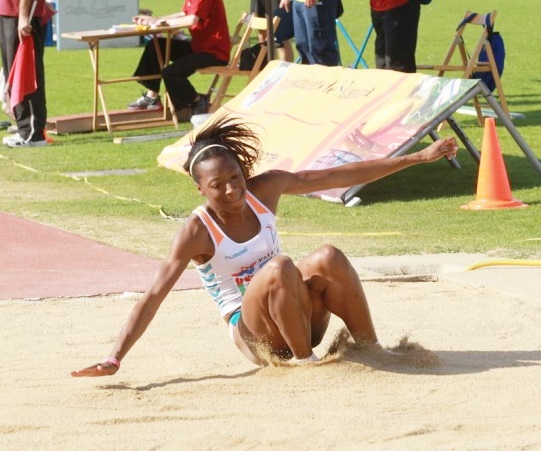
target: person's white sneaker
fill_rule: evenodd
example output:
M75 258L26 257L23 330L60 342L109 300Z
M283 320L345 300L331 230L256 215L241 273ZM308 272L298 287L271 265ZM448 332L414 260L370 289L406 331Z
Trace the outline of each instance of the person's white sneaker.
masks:
M11 136L4 137L2 141L4 145L11 148L30 147L38 147L47 146L48 144L47 140L33 141L28 141L23 138L17 133Z
M319 359L313 352L312 355L306 358L302 359L301 359L294 357L288 361L292 365L300 365L307 364L319 361Z

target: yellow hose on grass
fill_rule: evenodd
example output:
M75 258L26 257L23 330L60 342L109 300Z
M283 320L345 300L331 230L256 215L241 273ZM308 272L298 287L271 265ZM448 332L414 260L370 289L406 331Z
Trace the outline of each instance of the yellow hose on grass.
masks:
M509 259L505 260L498 260L488 261L476 263L466 268L466 271L473 270L484 267L489 266L541 266L541 260L522 260Z

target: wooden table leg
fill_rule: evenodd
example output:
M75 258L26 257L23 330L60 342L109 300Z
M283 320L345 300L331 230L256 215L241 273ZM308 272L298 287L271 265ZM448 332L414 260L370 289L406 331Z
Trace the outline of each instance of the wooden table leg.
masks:
M99 68L98 70L99 60L99 41L88 41L89 51L92 66L93 70L93 109L92 128L94 132L97 131L98 100Z
M173 35L171 31L167 32L165 52L164 57L161 53L161 50L159 46L158 39L158 35L153 35L152 37L160 68L163 70L169 62L170 58L171 48L171 42ZM164 97L163 95L164 103L164 110L163 119L166 120L167 118L167 110L170 111L173 122L175 128L178 128L178 121L174 107L171 101L164 83Z

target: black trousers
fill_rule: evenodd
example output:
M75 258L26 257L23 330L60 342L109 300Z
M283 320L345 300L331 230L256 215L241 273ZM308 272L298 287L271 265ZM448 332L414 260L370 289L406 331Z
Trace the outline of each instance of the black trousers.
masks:
M410 0L407 4L390 10L381 12L371 10L372 23L376 32L375 49L376 68L380 69L390 69L408 73L412 73L416 72L416 64L415 55L417 40L418 25L420 16L420 4L419 0Z
M25 97L23 101L14 107L14 117L17 123L18 131L22 138L37 141L45 139L44 134L47 114L45 88L44 51L44 46L47 28L47 24L41 25L40 18L33 18L31 23L33 29L32 36L34 41L35 51L35 63L36 71L37 91ZM14 17L0 16L0 50L4 75L7 81L19 44L18 33L18 17Z
M193 53L189 40L178 40L172 39L171 44L170 58L171 62L161 71L154 43L150 40L146 45L134 75L139 76L161 74L167 91L174 107L177 111L184 107L189 106L198 95L195 89L188 79L197 69L212 66L224 66L228 64L207 53ZM159 93L161 80L155 80L144 80L139 82L147 89ZM165 57L166 38L158 38L161 55Z

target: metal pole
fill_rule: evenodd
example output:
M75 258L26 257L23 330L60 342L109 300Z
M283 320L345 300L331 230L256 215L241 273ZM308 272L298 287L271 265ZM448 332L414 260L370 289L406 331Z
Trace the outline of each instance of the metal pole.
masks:
M459 138L466 148L476 163L479 164L480 162L480 155L478 151L459 125L452 116L447 117L447 121L455 133Z
M483 95L491 107L497 115L499 120L501 121L525 155L536 171L541 175L541 164L539 160L522 137L507 114L495 99L489 89L485 86L483 82L479 81L478 83L481 89Z
M273 17L273 13L272 0L265 0L265 7L267 22L267 60L270 61L275 59L274 44L274 40Z

